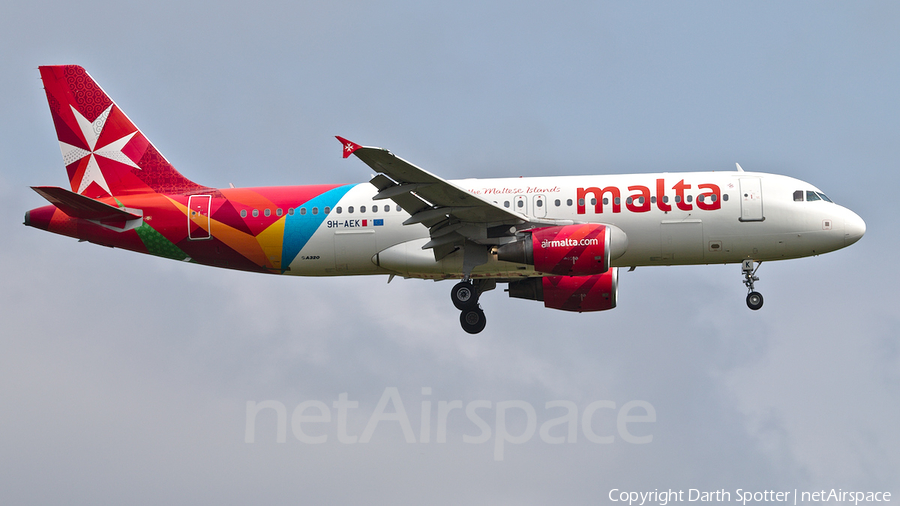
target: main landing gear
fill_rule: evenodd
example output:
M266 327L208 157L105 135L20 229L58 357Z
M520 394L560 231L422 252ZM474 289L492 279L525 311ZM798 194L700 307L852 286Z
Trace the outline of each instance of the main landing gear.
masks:
M486 322L486 317L478 302L480 295L486 288L485 283L481 282L474 284L469 281L462 281L454 286L451 292L451 299L455 307L461 311L460 318L460 323L464 331L470 334L476 334L481 332L485 328Z
M746 299L747 306L752 310L759 310L763 305L763 297L760 293L755 291L754 286L755 281L759 281L759 278L755 274L762 262L759 262L754 269L754 261L751 259L747 259L742 262L742 270L744 278L744 283L747 287L749 292Z

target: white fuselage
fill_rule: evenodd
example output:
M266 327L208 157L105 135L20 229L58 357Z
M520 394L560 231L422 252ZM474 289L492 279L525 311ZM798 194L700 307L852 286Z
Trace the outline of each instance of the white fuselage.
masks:
M530 217L607 224L619 228L628 239L624 254L610 261L612 266L680 265L742 262L746 259L765 261L811 256L839 249L858 240L865 231L865 224L853 211L820 198L806 199L822 193L810 184L787 176L747 172L696 172L678 173L456 180L452 183L486 199ZM372 200L378 191L370 184L363 182L344 195L291 264L287 275L395 274L407 277L442 279L462 277L462 253L456 252L436 262L432 251L421 248L429 239L429 230L421 224L402 225L409 215L389 200ZM473 271L472 277L513 278L536 274L530 266L498 261L494 255Z

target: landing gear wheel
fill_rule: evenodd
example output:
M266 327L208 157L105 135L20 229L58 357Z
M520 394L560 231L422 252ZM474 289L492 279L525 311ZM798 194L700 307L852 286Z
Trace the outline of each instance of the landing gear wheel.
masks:
M742 271L744 278L744 283L749 292L746 299L747 306L753 311L760 309L763 305L763 297L759 292L755 291L754 283L760 279L755 274L761 264L761 261L754 267L754 260L750 259L746 259L742 261Z
M478 293L472 283L466 281L456 284L451 291L451 299L455 307L462 311L473 308L477 305L478 299Z
M748 306L751 310L756 310L760 309L763 305L764 300L762 295L759 292L753 291L747 295L746 301Z
M463 330L470 334L476 334L481 332L485 328L486 322L486 318L483 310L479 307L475 307L473 308L461 310L460 321Z

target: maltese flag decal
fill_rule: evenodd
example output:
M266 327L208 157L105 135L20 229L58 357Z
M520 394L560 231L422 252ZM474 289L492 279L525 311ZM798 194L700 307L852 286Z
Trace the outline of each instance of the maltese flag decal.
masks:
M343 147L343 158L346 158L353 154L357 150L363 147L355 143L339 136L335 137L342 143Z

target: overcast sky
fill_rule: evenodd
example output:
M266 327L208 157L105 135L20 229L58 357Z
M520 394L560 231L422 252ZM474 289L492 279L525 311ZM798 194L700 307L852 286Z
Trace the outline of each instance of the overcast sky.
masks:
M610 491L716 490L808 490L900 491L900 321L897 310L899 228L894 205L900 155L900 8L895 2L655 2L448 2L144 2L135 7L112 1L39 1L5 4L0 22L2 132L0 148L0 488L3 504L548 504L607 504ZM383 148L446 178L706 170L775 172L808 181L864 218L869 232L850 248L819 257L763 264L758 285L767 303L758 313L747 310L739 265L641 268L620 275L619 307L609 312L577 314L545 309L538 302L510 299L499 289L482 297L488 328L476 337L462 332L448 295L452 283L384 278L284 278L220 270L100 247L21 226L24 211L46 204L29 186L67 184L37 65L82 64L176 167L193 180L215 187L364 182L371 172L359 159L342 160L336 135ZM566 401L577 407L576 442L553 444L541 437L542 425L567 413L551 401ZM279 443L275 409L260 410L248 444L247 402L286 407L286 442ZM527 406L534 407L536 430L523 444L498 444L497 415L502 411L510 439L529 432ZM328 437L321 445L300 442L291 424L320 413L315 407L329 407L330 421L297 423L306 435ZM409 443L395 409L401 401L417 442L425 403L429 442ZM382 400L389 402L368 442L342 443L342 435L361 437ZM438 442L438 405L463 405L448 415L444 442ZM344 392L356 404L343 427L334 404ZM590 441L581 416L595 407L590 432L614 439L608 444ZM656 420L617 425L617 417L646 415L650 405ZM566 425L558 425L548 435L567 436ZM629 442L629 436L653 438L646 445ZM644 406L620 413L633 400Z

